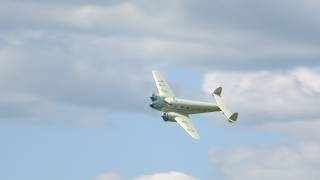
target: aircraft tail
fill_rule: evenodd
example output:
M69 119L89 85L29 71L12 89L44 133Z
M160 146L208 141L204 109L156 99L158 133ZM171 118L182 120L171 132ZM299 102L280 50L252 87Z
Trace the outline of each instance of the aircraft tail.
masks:
M222 91L222 87L218 87L217 90L216 88L212 94L213 95L218 106L223 113L228 119L228 120L230 123L234 123L237 119L238 118L238 114L237 112L233 113L227 108L221 96Z

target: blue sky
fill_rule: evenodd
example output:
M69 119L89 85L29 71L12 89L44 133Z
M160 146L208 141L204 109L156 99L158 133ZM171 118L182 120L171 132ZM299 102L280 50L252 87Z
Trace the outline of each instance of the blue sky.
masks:
M126 1L72 1L2 0L0 10L0 169L0 179L10 180L27 179L67 180L71 179L84 180L149 180L168 179L179 180L209 179L236 180L273 179L277 180L298 179L315 179L319 178L320 158L319 154L320 102L320 40L318 35L320 30L319 11L320 3L311 0L251 1L185 1L179 0L149 1L140 0ZM218 86L224 86L223 95L231 109L239 112L239 121L235 124L229 124L221 113L213 113L191 116L202 140L194 141L178 124L162 122L161 113L149 108L150 96L156 89L151 72L153 68L162 71L175 93L179 97L213 102L210 92Z

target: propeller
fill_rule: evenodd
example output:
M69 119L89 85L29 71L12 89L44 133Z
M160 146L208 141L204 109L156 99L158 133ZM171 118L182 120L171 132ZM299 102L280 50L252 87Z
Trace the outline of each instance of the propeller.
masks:
M152 94L150 98L152 101L158 100L157 99L158 97L155 92L153 93Z

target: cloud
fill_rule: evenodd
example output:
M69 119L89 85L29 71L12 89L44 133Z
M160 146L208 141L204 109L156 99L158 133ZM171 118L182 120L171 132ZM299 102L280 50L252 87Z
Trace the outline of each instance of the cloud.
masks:
M106 172L108 173L103 173L94 178L94 180L122 180L124 179L115 173L111 172Z
M233 109L239 110L241 124L250 122L251 126L256 129L262 129L274 132L286 138L280 143L273 143L265 144L262 142L252 145L228 148L212 148L209 152L209 157L216 170L221 173L226 180L231 180L276 179L274 180L316 179L319 175L318 170L320 167L320 157L318 151L320 150L319 135L320 122L317 107L319 107L320 81L320 71L318 67L298 67L282 70L277 69L249 71L221 71L209 72L204 76L203 89L207 92L211 92L215 87L224 86L223 96Z
M281 121L277 122L276 121L272 122L262 125L262 128L265 128L269 130L275 131L282 134L288 135L296 140L303 142L319 142L320 138L320 134L319 130L320 126L320 120L318 119L313 119L309 120L293 120L289 122L285 122Z
M320 175L317 169L320 168L320 155L317 153L320 149L318 128L320 128L319 114L317 110L319 106L319 98L320 73L319 68L296 67L291 69L281 70L245 71L221 71L211 72L205 75L203 89L207 92L212 91L213 88L220 86L224 87L223 95L231 107L239 110L242 123L249 122L256 129L266 129L286 138L280 143L265 144L261 142L255 145L229 148L214 148L209 151L209 157L215 168L223 175L226 180L233 180L273 179L277 180L296 179L316 179Z
M0 62L1 68L0 86L1 97L0 106L4 107L5 111L1 113L1 116L23 116L24 108L28 113L37 112L41 112L37 107L42 107L68 104L75 106L94 108L104 108L116 111L134 111L138 109L142 109L148 101L148 94L152 92L151 88L152 78L149 65L142 66L143 61L137 61L134 63L127 60L112 61L108 53L104 54L103 47L110 46L101 42L96 44L92 44L96 39L87 40L86 38L76 37L66 40L62 40L40 35L31 34L23 35L17 45L8 45L8 47L0 49ZM86 47L87 51L82 52L78 50ZM85 44L80 47L76 44ZM125 99L126 103L122 103Z
M147 102L147 96L153 89L152 77L150 75L150 69L163 69L174 66L184 68L193 67L203 70L223 69L230 68L244 71L264 67L280 66L289 67L303 64L307 66L318 63L319 52L319 44L306 41L293 42L254 31L250 27L243 29L239 24L235 27L230 27L230 23L219 23L218 18L229 20L231 15L220 10L206 16L197 16L198 8L209 7L217 8L219 4L224 8L234 8L234 4L215 1L194 4L190 1L116 1L96 1L88 3L71 1L67 3L63 1L52 2L46 1L29 0L27 1L4 1L0 9L0 21L2 25L0 36L0 91L6 98L1 106L8 107L9 116L24 114L23 110L27 105L30 110L26 110L26 114L32 114L36 107L50 107L62 104L92 108L104 108L114 111L130 111L141 112ZM16 101L15 95L29 97L31 105ZM314 74L304 74L303 79L310 78ZM306 1L302 7L310 6L311 1ZM241 8L246 6L237 4L240 9L234 12L242 12ZM255 18L250 16L252 22L256 22ZM283 14L279 14L285 18L291 18ZM278 6L272 2L269 6ZM19 105L21 110L15 110ZM314 23L314 30L318 23ZM209 26L204 25L205 20ZM203 12L209 13L204 8Z
M263 145L225 150L212 149L210 152L210 158L213 163L223 174L226 180L240 180L244 179L247 180L260 179L264 180L270 179L281 180L316 179L320 176L318 169L320 168L320 157L319 153L320 147L318 143L301 143L293 145L285 144Z
M143 0L125 1L104 1L100 0L88 1L75 1L3 0L0 10L0 118L37 118L42 115L56 115L65 119L64 113L77 112L72 117L85 125L100 125L110 122L105 120L105 112L146 112L148 96L154 89L154 84L150 73L150 69L165 69L169 67L200 69L200 72L205 72L203 89L207 92L220 85L224 87L223 95L232 108L240 112L239 121L260 124L260 127L283 133L307 143L297 143L285 145L265 145L220 151L212 150L211 159L229 179L261 179L263 175L266 179L289 178L312 179L318 176L319 158L318 132L320 81L319 59L320 55L319 22L319 2L312 0L298 1L294 0L268 1L198 1L167 0L161 1ZM164 178L197 179L181 172L172 171L137 177L136 179L155 179ZM109 172L96 176L97 180L117 180L123 178L114 173Z
M259 2L251 0L243 2L234 0L226 1L213 1L207 0L200 3L191 1L187 1L186 6L190 16L197 25L213 28L216 26L230 29L234 29L238 31L247 31L255 33L260 33L270 38L286 39L292 42L303 41L310 41L319 43L319 39L315 36L320 24L315 17L319 16L319 11L316 11L320 4L312 0L301 1L295 0L291 1L287 0L278 1L274 0L266 1L259 1Z
M300 67L286 70L269 70L248 72L238 71L219 71L207 73L204 78L203 88L206 92L210 92L216 87L223 86L225 99L230 103L233 108L237 108L245 118L254 119L260 123L268 123L257 120L260 119L272 118L293 119L297 119L301 117L308 119L307 117L318 117L319 115L317 108L320 104L319 93L320 95L320 72L319 68L312 68Z
M170 180L196 180L197 178L191 176L177 171L170 171L168 172L157 173L150 175L146 175L133 178L135 180ZM97 176L94 180L122 180L123 178L111 172L107 172Z
M177 180L196 180L196 178L185 174L180 172L172 171L170 172L162 173L158 173L151 175L147 175L135 178L135 180L162 180L166 179Z
M298 28L284 29L287 25L277 20L269 11L264 11L265 7L276 8L277 16L285 22L290 22L291 26L306 27L306 22L309 28L303 28L317 31L319 23L313 20L313 15L309 13L297 14L298 17L302 16L297 24L295 16L287 16L279 7L279 3L274 1L257 3L253 2L242 3L236 2L205 1L201 3L194 3L190 1L140 1L123 1L99 4L102 0L87 4L80 3L74 4L59 2L54 4L50 3L39 3L39 1L28 1L24 3L17 1L6 1L1 12L2 21L6 28L2 29L4 39L11 35L10 42L18 34L32 29L51 37L56 37L60 39L69 39L79 34L87 40L95 37L107 47L109 56L115 59L129 59L133 60L142 59L152 59L160 64L175 64L183 66L206 68L225 68L248 69L258 67L272 67L275 63L279 66L291 66L318 63L319 52L319 42L308 39L301 41L292 41L292 37L287 37L282 34L283 39L266 32L273 28L286 34L299 29L299 35L305 37L307 33ZM313 1L304 1L301 6L289 6L293 9L301 8L303 12L313 8ZM250 26L242 27L246 22L250 24L257 24L258 28ZM268 18L270 15L270 25L261 20ZM20 13L8 10L7 5ZM264 13L260 16L251 15L256 13ZM245 10L247 6L252 7L250 11ZM207 11L209 7L217 10ZM232 16L231 11L239 16ZM86 42L79 42L72 45L81 44ZM310 19L310 24L304 19ZM259 11L253 11L258 7ZM319 11L307 11L316 13ZM284 1L283 6L288 2ZM230 11L221 11L225 9Z

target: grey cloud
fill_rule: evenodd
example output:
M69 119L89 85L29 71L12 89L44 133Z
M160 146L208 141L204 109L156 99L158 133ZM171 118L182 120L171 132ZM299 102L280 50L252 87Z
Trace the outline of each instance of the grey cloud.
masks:
M83 106L105 108L115 110L136 110L145 108L147 94L153 90L153 85L149 70L155 68L160 69L170 66L199 68L203 71L221 68L241 69L264 68L274 66L284 68L300 65L318 65L319 44L306 41L299 41L292 43L290 38L279 39L271 34L264 36L264 31L270 31L261 25L261 31L250 27L246 29L241 27L244 22L236 20L238 24L230 27L229 15L224 13L223 8L209 9L202 9L211 7L209 2L193 4L189 1L123 1L119 2L109 1L105 3L98 1L86 3L71 1L67 3L60 1L53 3L46 1L3 1L0 12L1 31L0 40L1 75L0 80L2 94L21 94L35 98L32 104L58 104L62 103ZM238 9L239 13L245 10L245 4L234 3L230 1L229 3L219 2L224 8ZM310 13L305 15L314 25L313 29L317 29L318 24L314 21L314 17ZM257 22L251 14L242 16L236 16L244 20L249 15L248 21ZM271 17L270 21L275 27L278 22ZM276 14L282 18L289 18L284 14ZM277 6L270 1L269 7ZM304 4L310 6L311 1ZM14 104L20 103L13 100ZM305 11L304 5L301 11Z
M41 4L58 5L64 5L85 4L85 5L88 4L88 1L82 0L67 0L69 1L60 0L52 1L48 0L1 0L6 3L10 2L23 3L34 3ZM90 3L90 4L101 5L112 5L124 2L129 0L91 0Z
M315 43L319 46L319 40L317 34L319 31L320 26L318 9L320 4L312 0L302 1L296 0L292 1L288 0L276 1L253 1L255 0L237 1L232 0L224 1L217 0L215 1L203 1L200 3L192 1L188 1L187 6L190 11L190 17L196 20L193 22L200 22L201 25L213 28L216 26L231 29L256 33L260 33L271 38L276 38L291 42L300 41L298 42L305 41L309 43Z
M320 120L318 119L307 119L301 120L303 119L299 119L297 120L293 120L289 122L277 121L279 122L270 122L261 126L263 128L274 131L281 134L285 134L289 135L293 137L301 142L319 142L320 138L320 134L319 130L320 126Z
M41 40L45 39L45 45L42 41L30 42L21 42L16 46L0 50L1 62L1 75L0 82L1 86L0 91L3 96L1 99L1 106L5 106L14 112L14 107L17 113L10 113L14 116L19 116L20 108L28 109L33 107L35 111L38 106L42 106L45 104L66 104L97 108L104 108L117 111L135 111L139 109L142 111L147 108L148 99L148 95L152 92L151 88L152 78L150 75L150 65L144 65L144 60L131 62L124 59L113 60L113 56L108 57L109 52L108 47L96 45L91 46L89 40L86 44L81 39L69 39L65 41L51 39L41 38ZM19 93L32 98L28 101L24 102ZM85 44L82 48L75 46L80 42ZM87 51L81 52L84 47ZM4 110L8 113L11 111ZM102 47L106 47L105 51ZM10 93L10 97L6 95ZM16 104L12 106L8 105Z
M319 24L315 19L316 11L306 9L314 7L311 1L304 2L301 6L295 5L285 6L285 8L297 13L288 15L282 11L287 1L282 1L283 6L273 2L257 2L249 1L243 2L223 1L207 1L194 4L190 1L167 1L159 3L140 1L127 1L115 4L98 5L94 4L75 4L71 6L61 3L56 5L36 3L32 1L28 3L14 2L11 8L4 8L1 15L3 23L9 31L24 31L30 29L41 31L50 32L54 35L58 32L67 36L77 34L84 36L111 37L123 43L136 44L145 41L153 42L147 45L142 48L148 47L156 52L148 57L166 63L174 63L179 65L206 68L225 68L244 69L261 67L273 67L280 64L283 68L304 64L313 64L318 63L319 53L319 41L314 37L310 40L313 33L300 31L284 23L278 21L278 19L312 31L317 32ZM284 34L278 35L268 29L275 28ZM260 28L245 26L246 22L255 25ZM136 54L130 58L141 58L142 54ZM265 24L261 19L268 19L269 24ZM271 13L271 7L275 7L276 13ZM17 13L7 9L15 9L21 13ZM290 27L291 31L287 33L286 27ZM298 21L296 16L300 17L304 20ZM293 32L292 37L285 36ZM298 13L302 11L315 13ZM312 22L306 25L307 20ZM294 34L296 30L300 34ZM305 39L300 41L298 37Z

